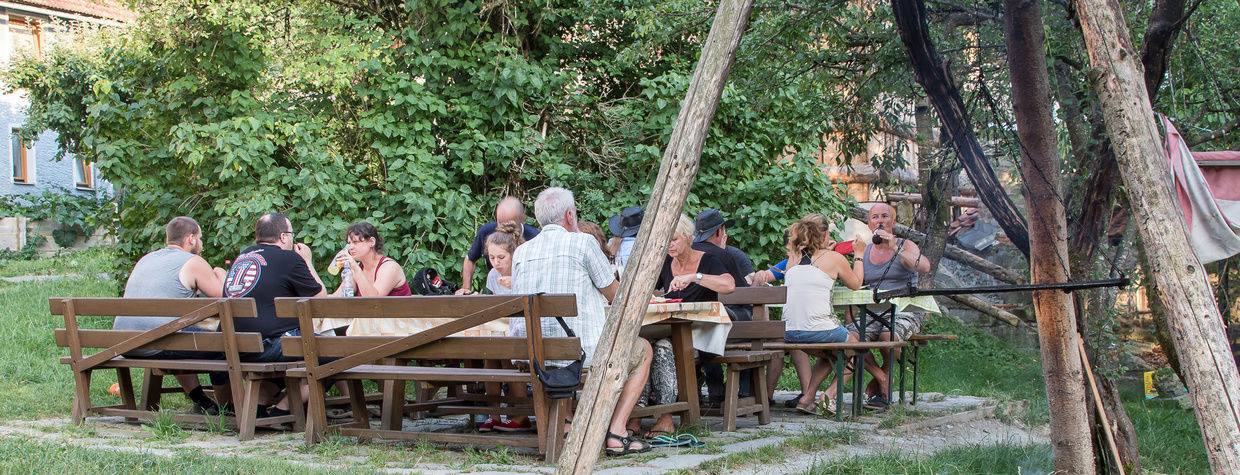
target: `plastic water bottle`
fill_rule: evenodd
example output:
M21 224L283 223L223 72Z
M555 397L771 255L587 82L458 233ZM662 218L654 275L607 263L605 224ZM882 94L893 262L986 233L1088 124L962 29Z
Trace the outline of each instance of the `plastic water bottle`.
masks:
M355 293L354 281L352 276L353 272L348 264L342 266L340 274L342 279L341 294L346 297L353 297Z

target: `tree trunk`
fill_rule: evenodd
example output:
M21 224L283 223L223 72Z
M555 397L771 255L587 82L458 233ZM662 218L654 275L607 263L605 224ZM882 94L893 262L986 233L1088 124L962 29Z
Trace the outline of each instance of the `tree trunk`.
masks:
M917 213L914 227L926 234L926 239L920 243L921 252L929 260L930 270L919 275L920 286L924 288L934 287L934 277L937 273L939 262L945 251L952 214L953 197L956 186L956 169L946 157L939 153L938 146L933 137L933 119L930 106L923 103L916 107L915 116L920 174L925 180L921 190L922 201Z
M632 254L633 264L625 271L592 361L603 363L592 367L582 392L563 454L559 458L556 470L557 474L584 474L592 471L596 462L626 375L629 352L638 333L673 230L682 213L688 193L695 179L704 142L731 69L753 5L752 0L723 0L719 5L709 34L703 44L703 50L687 91L663 157L660 168Z
M1068 282L1067 224L1062 192L1062 175L1052 114L1051 98L1039 0L1004 0L1006 41L1012 88L1012 100L1021 148L1021 169L1030 198L1030 246L1031 284ZM1062 473L1087 474L1095 471L1085 394L1084 377L1071 297L1061 290L1034 291L1033 298L1037 318L1043 369L1050 412L1050 432L1055 470Z
M946 62L941 59L930 37L926 19L924 0L891 0L893 14L903 42L909 54L918 84L922 86L934 107L963 165L979 196L1010 240L1027 259L1030 255L1028 229L1025 220L1010 198L1005 193L975 135L959 91L954 82Z
M1151 317L1154 322L1154 336L1167 360L1169 365L1181 381L1187 381L1181 367L1179 357L1168 323L1167 309L1163 306L1156 289L1149 259L1146 253L1147 247L1142 243L1139 254L1142 277L1142 281L1147 283L1146 287L1147 301Z
M1160 297L1167 308L1168 323L1188 386L1212 468L1215 473L1240 473L1240 380L1205 270L1189 245L1178 208L1168 186L1172 181L1166 165L1144 80L1144 75L1117 2L1104 0L1077 0L1076 4L1091 64L1097 77L1094 86L1103 108L1105 119L1143 245L1147 246L1147 255Z
M1147 94L1151 103L1156 102L1158 92L1163 81L1172 46L1188 16L1184 12L1185 0L1158 0L1152 9L1145 33L1145 37L1141 54L1141 62L1145 69L1144 78ZM1200 1L1193 6L1194 10Z
M1103 136L1095 125L1094 142L1100 144L1095 153L1098 158L1090 163L1081 209L1083 214L1073 221L1076 225L1070 244L1077 257L1087 260L1091 259L1107 220L1103 218L1110 210L1119 173L1114 153L1109 138ZM1146 29L1141 54L1141 62L1144 68L1143 80L1145 85L1145 93L1152 105L1155 101L1165 76L1166 66L1175 40L1200 1L1185 12L1185 0L1157 0L1152 8ZM1180 374L1176 350L1165 330L1167 317L1163 312L1163 307L1159 302L1153 280L1146 278L1150 307L1158 331L1154 332L1160 343L1160 347L1176 372ZM1120 207L1119 214L1127 213L1127 207ZM1147 267L1143 258L1143 273Z
M1096 342L1106 345L1109 338L1097 338L1098 333L1113 334L1115 330L1090 320L1098 319L1105 324L1112 319L1119 288L1103 288L1075 292L1073 296L1076 310L1078 331L1082 337L1088 358L1095 365L1096 387L1112 427L1103 426L1101 418L1094 417L1094 407L1090 408L1091 426L1093 433L1094 450L1100 470L1115 467L1110 462L1110 452L1105 431L1111 432L1120 457L1120 464L1127 473L1137 473L1141 469L1139 447L1135 429L1123 405L1113 377L1119 362L1111 356L1116 349L1112 346L1097 347ZM1084 259L1073 253L1073 275L1112 278L1130 274L1136 266L1134 234L1130 227L1125 233L1120 245L1115 248L1115 256L1109 260L1110 264L1101 259ZM1093 400L1087 397L1087 404L1093 406Z

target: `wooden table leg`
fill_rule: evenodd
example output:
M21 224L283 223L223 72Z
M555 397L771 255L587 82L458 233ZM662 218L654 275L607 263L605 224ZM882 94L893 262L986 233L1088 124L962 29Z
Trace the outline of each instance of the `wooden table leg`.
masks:
M682 415L681 425L693 424L700 420L701 414L699 404L699 389L694 362L694 349L692 343L692 337L691 322L678 322L670 324L678 388L678 400L689 404L688 414Z
M382 394L381 413L381 429L398 431L403 429L403 422L405 398L405 380L385 380L380 382ZM390 358L385 358L382 364L402 366L409 364L409 360ZM359 415L355 413L354 418L358 419Z
M854 418L861 413L863 403L862 398L865 376L864 362L870 352L867 350L862 350L857 353L856 359L854 365L854 375L853 396L851 414ZM863 305L858 306L859 322L859 330L858 341L863 342L867 341L866 335L868 327L868 323L867 318L870 311Z

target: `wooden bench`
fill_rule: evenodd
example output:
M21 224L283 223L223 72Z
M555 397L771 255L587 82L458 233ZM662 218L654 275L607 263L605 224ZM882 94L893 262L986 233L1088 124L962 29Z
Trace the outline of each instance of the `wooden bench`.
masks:
M920 334L911 336L908 341L912 348L911 357L907 354L911 352L902 352L899 360L901 376L899 386L900 403L904 403L905 381L904 373L906 365L911 363L913 373L911 405L916 405L918 396L919 354L920 348L927 346L932 342L939 341L953 341L957 339L957 335L945 334Z
M908 342L899 341L893 342L880 341L827 343L788 343L783 341L785 322L781 321L753 322L733 322L733 328L729 335L729 342L726 347L730 350L747 350L752 351L773 350L779 353L779 365L782 369L782 352L795 350L830 353L834 354L836 365L835 373L837 377L845 372L845 352L856 352L854 367L860 367L865 352L873 350L888 350L907 346ZM860 394L862 378L854 377L853 382L854 401L851 413L856 416L860 411ZM838 385L836 397L837 406L836 419L842 421L843 397L842 385ZM774 365L767 371L773 371Z
M710 362L727 364L725 398L721 413L724 418L725 430L735 431L737 417L757 413L760 426L769 423L769 395L766 376L773 360L783 358L784 351L753 349L743 350L734 348ZM768 305L783 305L786 301L786 286L759 286L755 287L738 287L732 293L719 295L720 301L726 305L753 305L752 322L734 322L728 337L729 341L777 340L782 341L784 334L783 322L770 323ZM739 382L746 374L750 379L750 397L739 398ZM716 411L706 411L711 415L715 415Z
M785 352L751 347L743 349L730 349L710 362L726 364L727 368L724 404L720 411L704 411L708 415L721 415L724 419L725 431L735 431L737 418L752 414L757 414L759 426L770 423L769 391L767 389L767 370L776 358L782 359ZM782 321L758 321L746 322L734 322L728 336L729 341L758 342L766 340L782 340L784 336L784 326ZM739 397L739 382L746 374L750 379L750 397Z
M729 305L754 305L752 321L770 321L768 305L783 305L786 301L787 288L783 286L758 286L756 287L738 287L732 293L718 295L722 304Z
M306 432L306 445L316 444L328 429L325 412L324 388L338 380L347 382L350 396L363 394L361 380L381 380L384 394L380 429L372 429L362 398L352 398L354 423L329 429L362 439L377 438L424 440L436 442L537 447L549 461L555 461L563 445L562 429L569 399L548 399L532 366L528 370L430 366L444 360L527 360L535 358L544 364L550 360L575 360L583 356L579 338L552 338L542 337L543 317L568 317L577 315L575 295L549 295L368 297L342 298L276 298L277 316L298 318L304 333L301 337L286 337L283 341L284 355L303 357L306 368L290 371L290 376L306 378L311 389ZM528 414L535 416L536 434L482 434L402 431L404 412L408 410L465 413L490 413L492 409L470 406L460 397L405 403L405 381L444 383L509 383L516 394L504 400L521 400L526 384L532 386L532 410L515 407L499 410L509 415ZM314 318L449 318L454 320L408 336L315 336L311 330ZM523 317L528 331L526 337L455 337L449 336L498 318ZM319 357L340 358L329 363L318 365ZM408 366L414 360L425 365Z
M158 416L159 394L164 391L161 384L150 376L165 374L227 372L237 417L182 414L173 416L177 422L205 423L222 419L237 428L240 440L252 439L256 426L278 426L290 422L299 430L303 420L299 391L290 391L293 414L274 417L256 418L260 381L285 379L287 370L300 367L300 362L251 363L240 361L239 353L263 352L262 334L234 331L234 318L256 318L254 299L147 299L125 298L52 298L49 302L52 315L63 315L66 328L55 330L54 337L58 346L69 347L70 356L61 358L61 363L69 365L74 372L75 386L72 415L74 422L79 424L90 414L122 416L129 420L151 420ZM79 329L78 316L179 317L173 321L148 331L104 330ZM122 401L120 405L94 406L89 399L92 371L115 368ZM160 359L122 356L137 349L220 352L220 359ZM147 376L140 407L135 400L130 373L131 367L146 370ZM215 315L220 319L220 332L177 332ZM83 348L104 348L91 356L83 354Z

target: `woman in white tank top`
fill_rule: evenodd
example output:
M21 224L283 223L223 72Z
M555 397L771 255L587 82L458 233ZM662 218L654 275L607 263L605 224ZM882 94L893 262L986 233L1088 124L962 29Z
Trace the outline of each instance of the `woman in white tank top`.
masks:
M828 343L849 341L853 339L840 322L831 303L832 292L837 281L856 291L863 281L844 256L832 250L825 217L819 214L811 214L799 220L789 228L787 245L789 267L786 273L787 298L783 315L786 327L785 341L791 343ZM832 357L825 352L808 352L810 356L818 356L818 361L809 372L809 357L793 358L802 387L802 395L796 406L799 411L816 414L818 405L833 413L834 394L838 381L828 388L821 399L815 398L818 389L833 369Z

